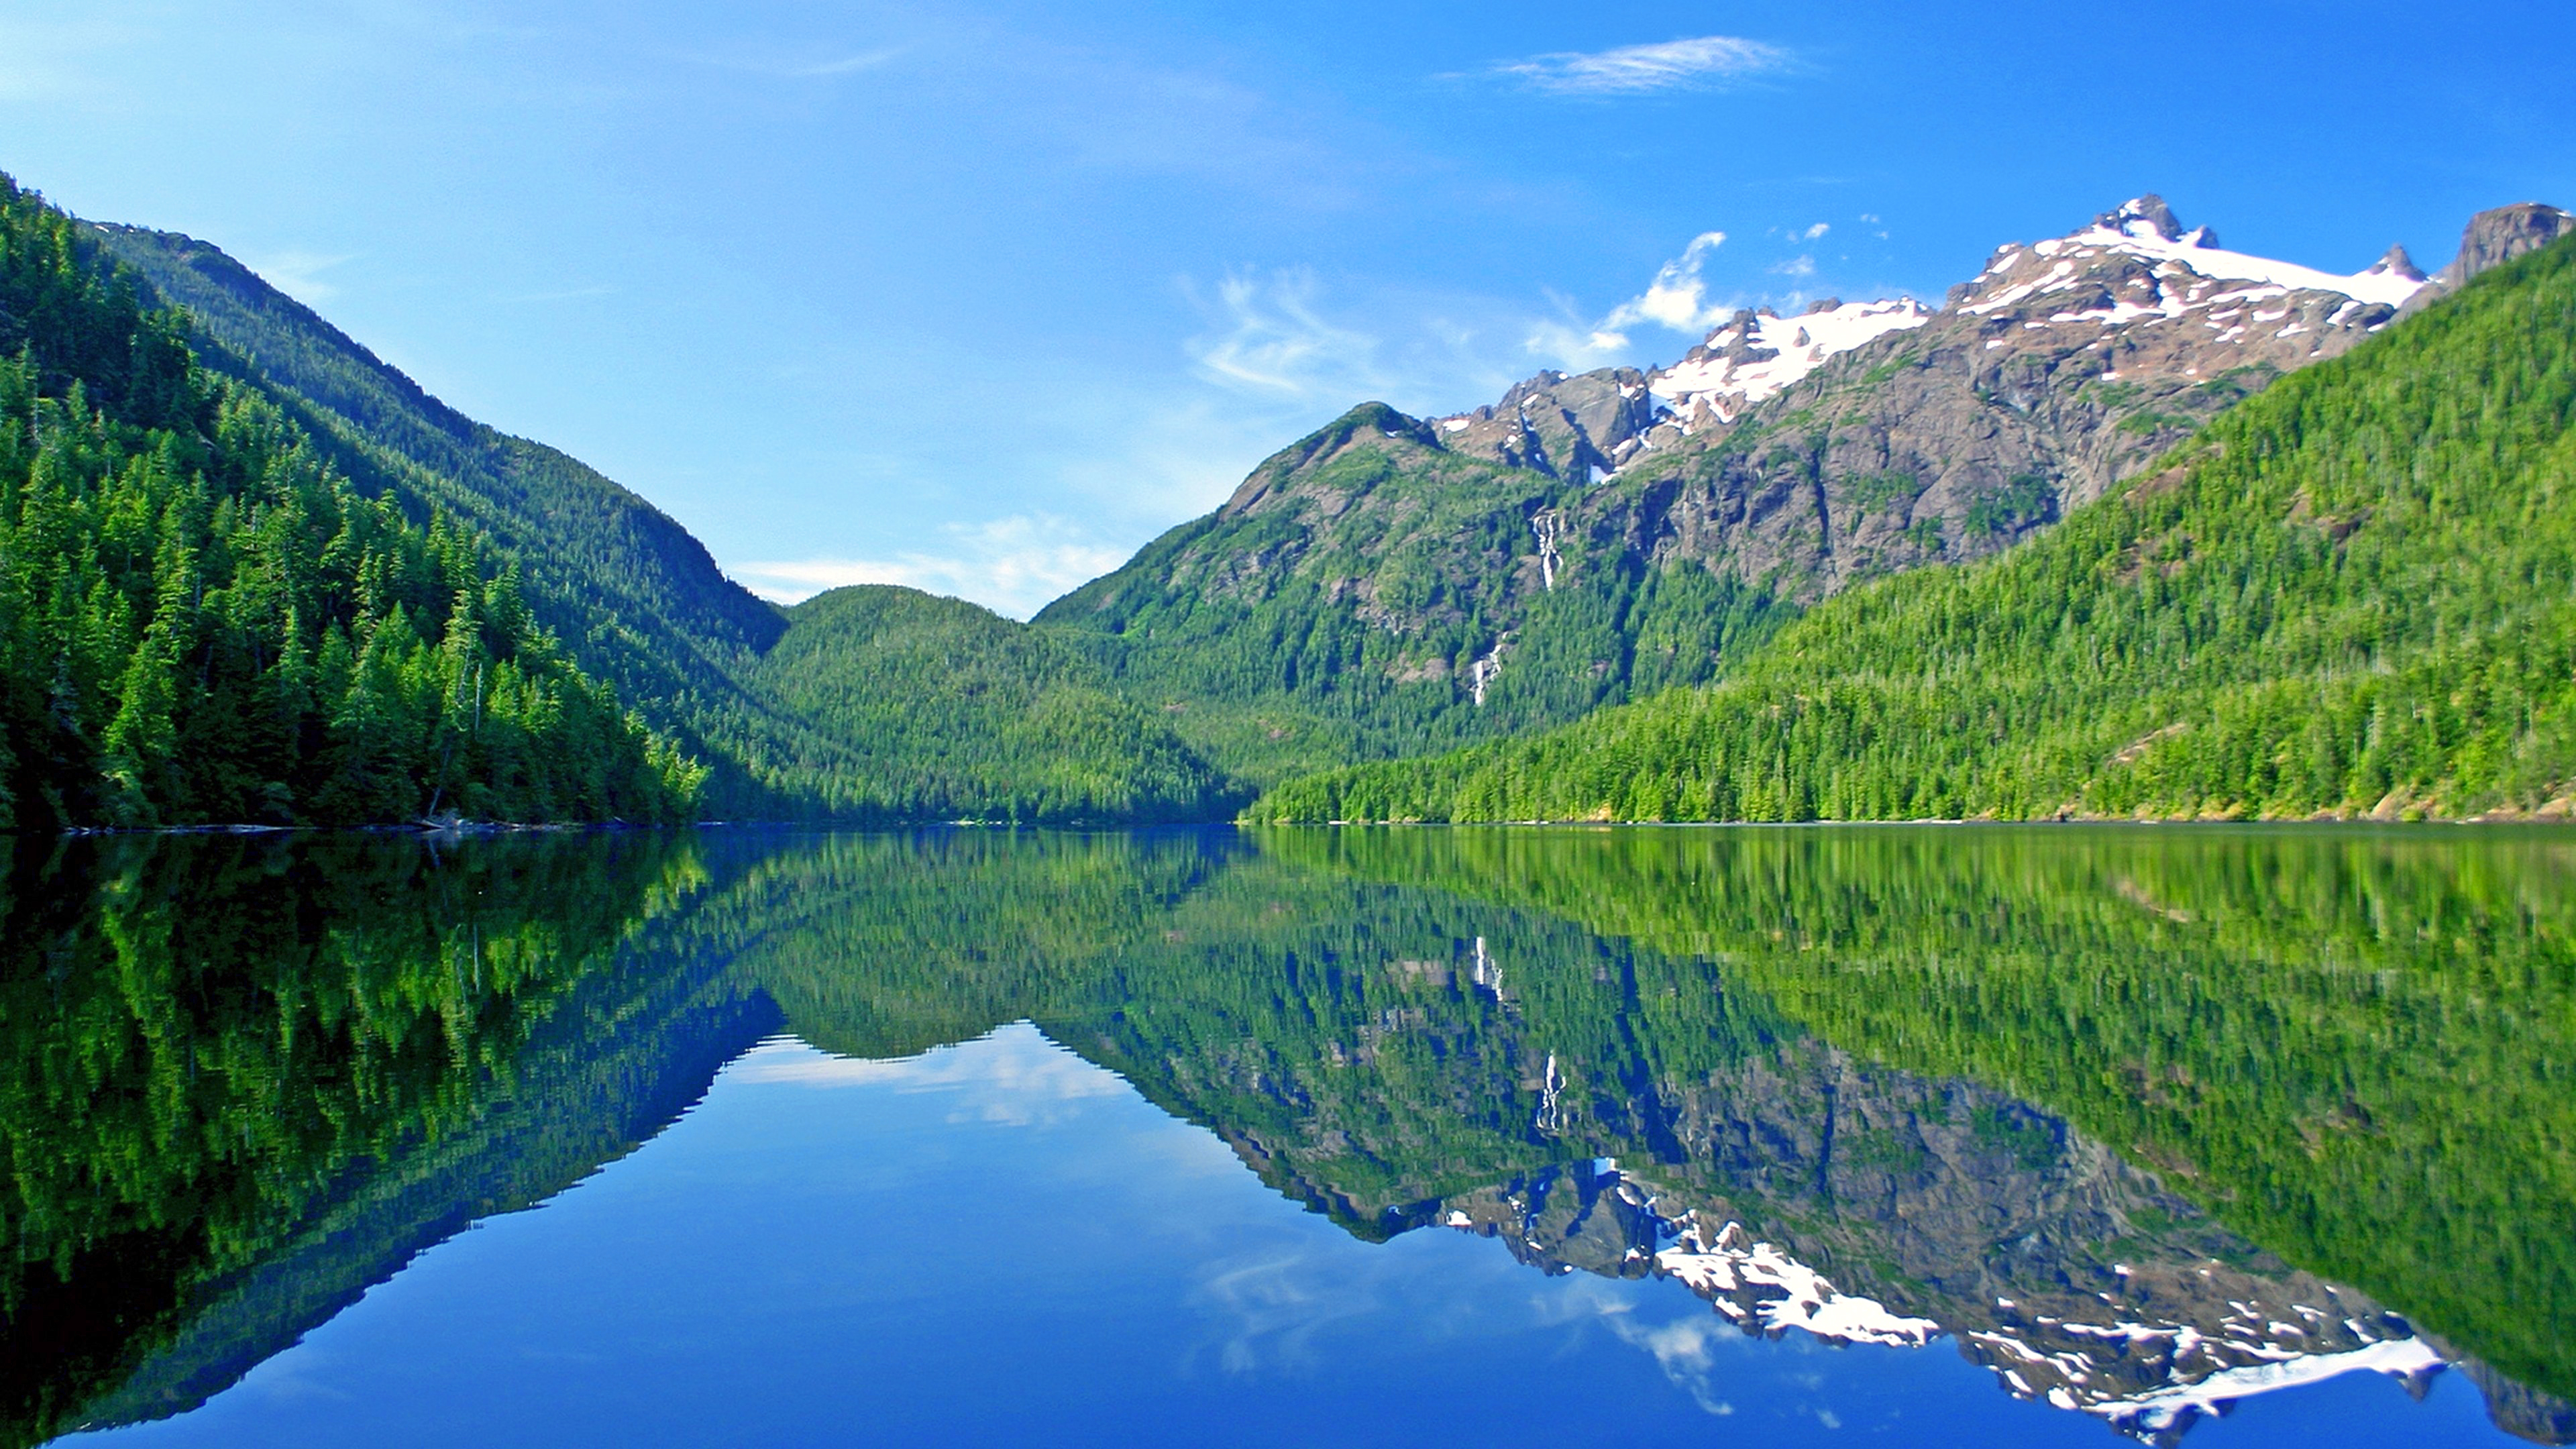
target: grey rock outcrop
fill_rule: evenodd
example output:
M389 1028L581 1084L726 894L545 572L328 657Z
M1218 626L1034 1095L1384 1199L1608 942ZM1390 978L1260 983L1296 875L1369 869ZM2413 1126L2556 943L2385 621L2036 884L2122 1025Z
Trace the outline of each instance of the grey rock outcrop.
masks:
M1439 440L1448 450L1565 480L1590 481L1613 470L1632 442L1655 425L1655 407L1642 371L1618 367L1571 376L1555 371L1543 372L1512 387L1495 405L1439 422Z
M2576 216L2546 204L2526 202L2479 213L2466 227L2458 256L2442 270L2441 285L2452 289L2481 273L2554 242L2576 225Z
M2533 201L2480 211L2465 227L2460 247L2453 260L2434 276L2426 289L2410 299L2403 311L2411 314L2481 274L2545 246L2576 229L2576 216L2556 207Z

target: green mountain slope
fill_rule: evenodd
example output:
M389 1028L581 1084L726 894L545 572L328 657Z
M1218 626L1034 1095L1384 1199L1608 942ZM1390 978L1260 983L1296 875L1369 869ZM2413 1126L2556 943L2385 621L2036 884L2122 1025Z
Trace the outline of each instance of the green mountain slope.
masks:
M424 529L388 503L363 499L265 397L196 366L176 315L145 311L129 278L88 256L74 221L0 177L0 828L246 821L342 823L406 819L444 807L516 819L686 819L702 773L571 665L521 601L517 577L492 568L478 537L439 514Z
M838 818L872 821L982 819L1058 823L1219 819L1246 800L1193 753L1158 712L1150 712L1111 692L1103 667L1053 634L1007 620L971 603L886 585L831 590L792 609L787 634L749 671L749 683L851 748L852 764L825 784L824 804Z
M1569 721L1637 690L1703 681L1791 613L1765 591L1690 565L1662 568L1618 547L1594 547L1555 530L1587 485L1446 451L1429 425L1368 403L1266 461L1218 512L1166 533L1119 570L1051 604L1035 621L1087 644L1133 698L1174 712L1179 731L1212 759L1258 783L1355 759L1382 758Z
M1715 689L1675 692L1542 736L1421 761L1364 766L1281 786L1254 808L1264 820L1747 819L2368 814L2565 810L2576 778L2576 441L2576 246L2564 241L2488 274L2350 354L2291 376L2219 419L2153 474L2017 550L1979 565L1917 572L1839 597L1788 628Z
M670 954L658 935L709 882L686 837L642 832L475 840L460 850L384 835L255 840L194 838L0 843L0 1164L12 1185L0 1214L0 1445L33 1445L75 1428L165 1416L195 1407L433 1244L484 1217L541 1202L658 1131L700 1094L717 1065L776 1026L775 1007L724 985L724 956Z
M831 742L741 686L736 676L787 627L776 609L723 576L701 543L646 501L557 450L500 432L459 415L302 304L278 292L219 249L185 236L128 226L87 224L88 234L191 320L191 338L207 366L258 388L305 428L325 456L370 496L394 495L416 516L443 509L487 536L502 554L522 565L530 607L585 669L614 684L625 699L712 762L714 803L732 812L799 813L844 760Z
M973 606L901 590L855 590L784 612L726 579L700 542L641 498L565 454L469 420L213 246L183 236L127 226L84 224L84 235L136 272L151 294L183 310L206 367L267 398L364 497L390 500L413 519L449 514L515 567L533 620L557 634L571 658L707 764L706 808L722 817L886 821L964 818L1099 821L1225 818L1245 801L1155 717L1107 693L1108 671L1096 660Z

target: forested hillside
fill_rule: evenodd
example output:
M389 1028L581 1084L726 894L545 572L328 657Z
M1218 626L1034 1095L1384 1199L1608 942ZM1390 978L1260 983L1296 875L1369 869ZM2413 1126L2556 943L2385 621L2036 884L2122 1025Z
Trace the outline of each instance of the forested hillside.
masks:
M718 1065L776 1027L775 1006L724 985L724 955L673 956L657 936L710 881L690 841L658 831L520 836L445 847L396 835L0 842L0 1174L0 1446L39 1445L71 1430L166 1417L193 1408L368 1290L418 1252L481 1219L546 1199L656 1132L698 1097Z
M1742 819L2425 814L2567 810L2576 781L2576 442L2576 243L2563 241L2487 274L2351 353L2294 375L2218 419L2156 471L2008 554L1975 565L1918 571L1840 596L1786 629L1723 683L1605 712L1561 731L1423 760L1352 768L1277 788L1253 812L1265 820Z
M1049 631L1029 628L970 603L897 587L861 586L829 591L790 610L790 630L748 676L755 686L853 749L853 766L823 783L823 806L836 818L870 822L973 819L1058 824L1220 819L1248 800L1191 751L1160 714L1110 692L1105 669Z
M1054 602L1036 618L1097 654L1121 688L1143 703L1173 711L1177 730L1208 756L1258 784L1351 761L1425 751L1567 721L1640 690L1704 681L1794 613L1765 591L1690 565L1668 568L1552 532L1586 485L1445 451L1431 429L1380 404L1363 405L1264 463L1219 512L1170 531L1117 571Z
M702 806L727 819L1135 821L1223 817L1253 789L1340 769L1270 795L1264 818L1643 818L2434 811L2546 807L2564 784L2567 537L2544 478L2562 362L2512 342L2490 301L2438 303L2141 482L2133 470L2192 423L2394 320L2385 292L2422 301L2565 228L2565 214L2532 205L2481 214L2445 278L2427 285L2397 256L2367 274L2238 285L2275 264L2222 252L2146 197L2066 239L2014 247L1940 311L1875 304L1734 321L1671 370L1535 377L1488 410L1424 422L1369 404L1274 456L1217 513L1177 529L1023 626L898 590L862 590L782 611L740 590L673 519L568 456L471 422L209 244L139 228L77 224L62 245L101 289L108 254L136 268L129 300L174 359L196 350L207 442L315 482L314 516L419 539L423 562L382 565L410 636L402 751L361 769L320 725L277 737L209 661L192 677L171 654L178 756L218 759L225 730L268 752L219 786L152 784L153 730L88 717L114 690L42 686L63 736L10 767L41 819L364 819L410 787L349 784L360 774L427 781L422 802L497 813L607 810L597 782L466 786L487 762L412 721L453 686L440 663L463 580L495 667L587 672L672 741L657 771L703 761ZM2234 285L2336 321L2328 337L2163 326L2241 301ZM218 481L181 547L226 591L249 495L225 513ZM2052 256L2126 300L2078 314ZM85 395L120 427L121 385L100 371ZM1828 597L1872 575L1930 566L1923 581ZM2124 476L2129 491L2058 526L2061 511ZM565 718L617 718L608 696L588 686ZM1797 352L1854 319L1884 334ZM318 668L334 623L297 612ZM137 481L136 509L160 523L171 499Z
M2454 266L2428 282L2399 249L2349 277L2222 249L2208 227L2186 229L2161 199L2145 195L2057 239L2004 245L1936 309L1907 299L1845 304L1823 298L1795 316L1740 310L1670 367L1538 373L1486 408L1426 419L1367 403L1261 464L1221 509L1158 538L1120 569L1050 605L1038 622L1083 631L1139 702L1183 708L1177 728L1215 762L1260 784L1338 764L1430 752L1561 724L1674 686L1711 683L1801 609L1880 576L2003 554L2147 467L2209 420L2283 376L2345 352L2423 301L2562 232L2572 218L2532 203L2472 218Z
M250 821L320 823L403 820L444 809L519 820L685 820L695 811L702 771L567 661L521 599L516 573L494 569L478 536L440 514L421 527L388 501L362 498L287 417L250 387L210 374L193 361L179 316L145 309L132 280L93 257L75 222L0 177L0 828Z
M88 224L87 235L133 269L152 294L180 309L204 363L299 426L312 451L395 517L450 516L515 569L528 616L563 640L564 652L707 766L703 808L731 819L1096 821L1224 818L1246 799L1146 712L1102 692L1104 667L1032 631L971 606L890 588L785 612L726 579L700 542L644 500L565 454L469 420L211 244L137 227ZM913 651L937 634L944 654L981 661L954 678ZM901 647L876 627L902 614Z
M743 687L737 678L787 627L779 612L725 577L700 542L646 501L557 450L497 431L458 414L306 307L278 292L221 250L192 238L130 226L89 224L86 230L165 302L186 312L192 340L208 368L251 385L302 426L318 451L370 497L394 496L416 518L441 509L483 534L521 569L529 608L582 666L711 764L710 804L729 813L809 813L818 786L847 762L834 744Z

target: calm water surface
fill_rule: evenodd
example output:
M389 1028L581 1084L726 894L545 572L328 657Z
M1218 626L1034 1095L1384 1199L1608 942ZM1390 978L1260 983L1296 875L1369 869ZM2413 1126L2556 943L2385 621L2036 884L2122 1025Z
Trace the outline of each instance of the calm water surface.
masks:
M435 844L398 838L16 842L0 887L0 1231L0 1387L10 1443L312 1444L1405 1443L1515 1439L1780 1443L2394 1445L2576 1441L2576 831L2299 829L1694 830L623 835Z

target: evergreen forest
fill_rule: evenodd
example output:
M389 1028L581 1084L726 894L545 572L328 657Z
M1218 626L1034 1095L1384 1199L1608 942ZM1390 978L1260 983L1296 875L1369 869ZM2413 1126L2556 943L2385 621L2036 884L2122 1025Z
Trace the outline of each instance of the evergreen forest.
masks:
M1694 565L1660 566L1632 552L1601 548L1560 579L1534 559L1532 518L1557 517L1588 485L1437 450L1426 427L1374 402L1356 408L1268 461L1245 486L1264 506L1226 509L1169 530L1119 569L1052 602L1033 622L1100 660L1117 689L1171 715L1174 729L1204 757L1257 787L1355 761L1411 756L1573 721L1598 708L1680 685L1706 683L1774 633L1797 609L1768 591ZM1552 546L1580 556L1587 547L1571 536Z
M1114 691L1107 669L1053 633L1014 623L969 602L889 586L856 586L825 592L788 611L789 629L748 675L755 686L814 726L865 746L844 769L819 783L822 807L832 819L873 824L967 819L1052 825L1223 819L1250 798L1186 745L1166 720Z
M414 517L389 498L361 496L294 422L252 388L197 366L179 314L147 308L137 286L64 215L0 178L0 826L20 828L228 823L339 824L403 821L439 814L522 821L683 821L695 815L702 770L570 663L525 606L516 572L497 565L481 539L442 514Z
M1583 566L1551 572L1547 524L1587 485L1443 452L1424 427L1370 404L1280 453L1220 512L1181 527L1021 625L957 601L872 585L781 609L740 589L675 521L570 457L469 421L213 247L162 232L78 222L9 184L0 222L0 825L357 824L444 815L510 820L1150 823L1188 820L1347 821L2416 817L2566 813L2576 801L2576 526L2567 507L2576 274L2566 243L2493 270L2359 347L2226 409L2155 469L2001 553L1867 583L1805 611L1768 585L1567 539Z

